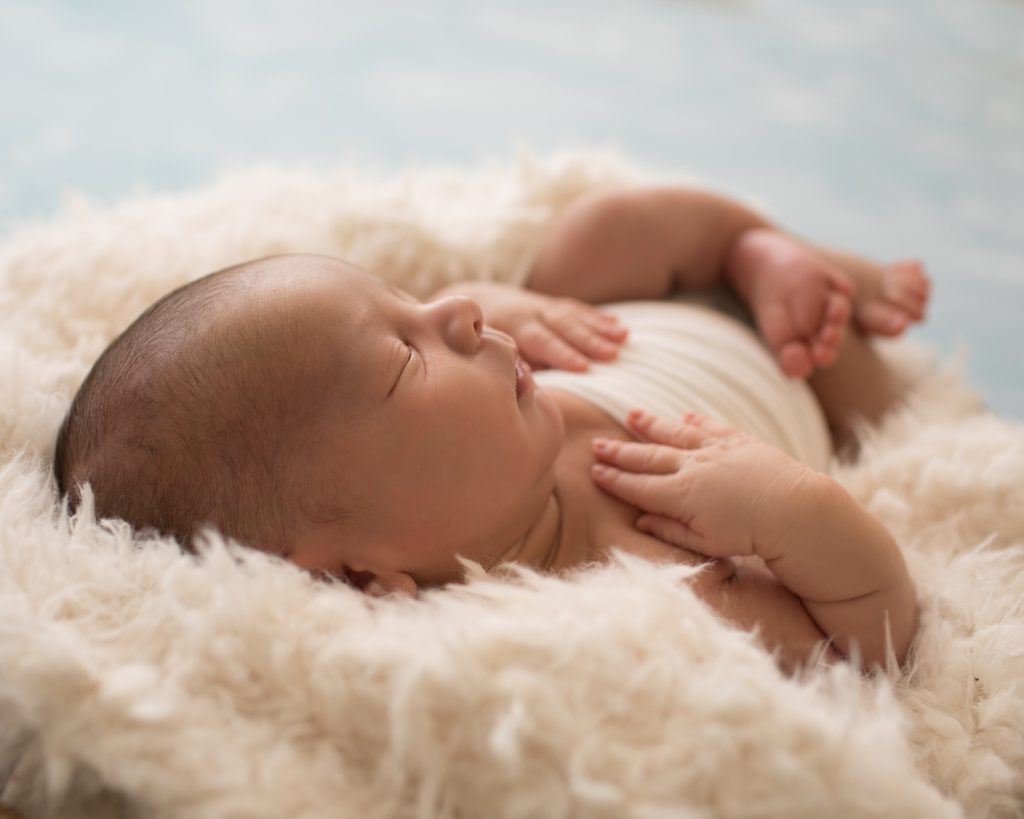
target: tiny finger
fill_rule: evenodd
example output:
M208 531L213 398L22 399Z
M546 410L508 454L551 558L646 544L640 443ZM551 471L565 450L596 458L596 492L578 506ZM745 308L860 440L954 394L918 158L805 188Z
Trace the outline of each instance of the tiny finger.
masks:
M616 315L593 305L569 299L568 309L564 303L544 313L545 319L549 321L561 319L584 324L589 327L595 332L612 340L623 341L629 330L624 326Z
M549 329L545 328L530 336L520 343L521 350L531 365L538 364L578 372L586 371L590 365L586 356Z
M598 463L591 467L592 479L606 492L646 511L662 514L671 514L674 503L678 502L677 492L672 483L663 476L628 472L609 465Z
M635 525L638 530L651 535L667 543L694 551L700 552L698 545L701 539L687 524L674 518L656 514L644 514L638 518Z
M603 336L612 340L623 342L628 335L629 331L627 327L621 323L617 316L603 312L590 319L592 328Z
M684 456L679 449L651 443L626 442L601 438L593 440L593 452L601 461L627 471L654 474L667 474L678 470Z
M613 342L619 347L629 337L629 329L621 325L610 327L599 327L595 330L603 337Z
M685 418L684 423L661 418L644 410L634 409L627 414L627 422L630 428L646 440L656 443L687 449L699 448L705 440L705 434L697 424L687 423L692 418L689 412Z
M603 335L599 331L580 316L562 315L548 319L548 325L551 331L555 333L582 353L595 360L610 360L616 356L620 343Z
M606 338L590 328L582 325L576 325L562 329L562 337L584 354L595 360L607 361L615 358L620 346L619 342Z
M729 424L707 415L693 411L687 411L683 417L683 422L688 425L696 426L708 434L715 436L721 436L736 432L736 428Z
M589 304L581 303L588 317L594 320L601 325L610 327L617 326L622 326L621 321L617 315L599 307Z

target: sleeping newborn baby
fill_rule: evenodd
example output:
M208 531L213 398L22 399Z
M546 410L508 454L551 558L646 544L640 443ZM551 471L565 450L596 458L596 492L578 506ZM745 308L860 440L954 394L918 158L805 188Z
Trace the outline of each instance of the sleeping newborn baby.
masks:
M600 193L575 203L547 234L524 290L485 282L451 286L424 303L339 259L306 255L275 256L228 268L183 286L154 304L108 347L81 387L59 432L54 472L73 509L89 482L98 514L174 535L185 545L203 525L374 594L408 593L461 580L460 556L488 568L513 561L556 573L605 558L611 546L655 560L704 565L690 582L695 592L730 621L753 630L788 669L824 650L829 657L859 657L865 667L884 662L887 638L901 661L915 632L915 593L898 548L882 526L823 472L834 446L849 446L855 418L877 419L898 396L894 381L863 335L895 335L923 315L928 283L916 262L883 266L791 238L742 205L701 190L661 187ZM758 331L707 307L657 300L725 283L744 302Z

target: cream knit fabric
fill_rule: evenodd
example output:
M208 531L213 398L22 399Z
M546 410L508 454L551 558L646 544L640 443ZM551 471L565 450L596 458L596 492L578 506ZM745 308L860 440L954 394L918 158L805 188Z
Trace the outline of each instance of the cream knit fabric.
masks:
M596 404L622 424L629 409L637 406L666 417L676 417L693 410L732 424L823 472L828 468L831 452L829 435L822 412L806 382L786 378L768 351L747 326L706 306L669 301L618 303L606 306L631 332L614 363L593 363L585 374L550 369L535 373L538 384L571 392Z

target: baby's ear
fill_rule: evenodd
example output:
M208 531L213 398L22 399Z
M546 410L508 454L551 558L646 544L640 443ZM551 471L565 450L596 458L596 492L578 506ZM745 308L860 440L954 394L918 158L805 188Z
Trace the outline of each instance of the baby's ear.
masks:
M363 572L356 572L358 579L353 578L353 584L371 596L376 597L382 597L392 594L400 594L415 598L419 589L414 579L407 573L396 571L379 573Z

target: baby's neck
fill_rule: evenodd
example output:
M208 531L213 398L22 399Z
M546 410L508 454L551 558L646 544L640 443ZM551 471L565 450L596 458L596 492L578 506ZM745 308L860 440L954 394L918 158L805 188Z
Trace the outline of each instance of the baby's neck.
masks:
M615 421L593 405L573 395L552 390L562 410L566 433L565 441L553 467L553 486L551 494L532 527L527 532L520 546L509 555L509 560L544 571L560 571L578 566L604 554L609 524L632 523L631 513L626 506L604 494L590 478L590 468L594 460L589 442L596 436L631 438Z
M542 571L555 571L581 563L588 557L590 539L589 522L577 488L556 468L552 491L535 522L523 537L521 543L511 550L507 560Z

